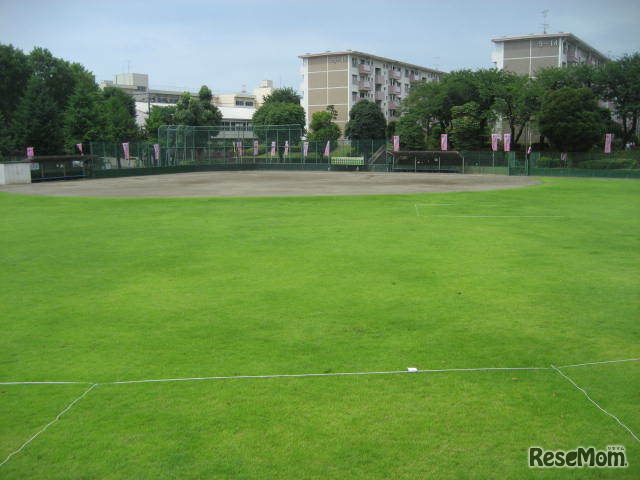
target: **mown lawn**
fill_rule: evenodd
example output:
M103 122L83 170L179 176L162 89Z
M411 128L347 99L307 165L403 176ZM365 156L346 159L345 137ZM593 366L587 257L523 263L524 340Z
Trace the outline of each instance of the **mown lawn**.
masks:
M547 179L537 187L489 192L386 196L255 198L73 198L0 195L0 381L76 381L104 383L123 380L216 376L490 367L537 367L640 357L640 182L625 180ZM640 444L554 370L406 374L381 376L227 380L97 386L60 420L0 468L0 478L150 478L438 478L640 478ZM0 385L0 462L88 387L84 385L56 386ZM563 370L636 433L640 431L640 361ZM532 446L572 449L580 445L625 445L630 466L623 470L529 470L526 450Z

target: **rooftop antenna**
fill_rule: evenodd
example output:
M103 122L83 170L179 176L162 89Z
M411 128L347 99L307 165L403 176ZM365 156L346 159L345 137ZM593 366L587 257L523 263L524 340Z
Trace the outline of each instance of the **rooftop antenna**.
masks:
M246 84L242 84L242 88L241 93L247 93L246 86Z
M548 29L550 25L547 23L547 19L549 11L550 10L546 9L541 12L543 18L543 22L541 25L543 28L543 34L547 34Z

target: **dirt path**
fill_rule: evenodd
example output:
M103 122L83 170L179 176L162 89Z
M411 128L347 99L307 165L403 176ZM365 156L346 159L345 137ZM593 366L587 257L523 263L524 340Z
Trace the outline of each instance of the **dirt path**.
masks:
M158 197L259 196L304 196L337 195L390 194L493 190L515 188L538 184L537 180L527 177L492 175L409 173L326 172L270 171L227 172L204 172L98 179L44 182L24 185L8 185L0 187L0 191L5 192L35 195L68 196Z

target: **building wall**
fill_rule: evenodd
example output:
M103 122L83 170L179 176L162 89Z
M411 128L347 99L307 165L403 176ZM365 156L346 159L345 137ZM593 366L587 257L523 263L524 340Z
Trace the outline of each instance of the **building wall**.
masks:
M411 81L421 80L434 81L439 79L439 74L425 70L420 70L410 65L392 61L387 62L365 54L330 54L304 58L301 72L303 79L301 87L303 95L302 104L305 110L307 129L312 115L316 112L326 110L327 106L333 105L338 113L336 122L343 131L349 118L350 109L359 101L364 99L377 103L388 121L397 119L400 115L400 102L408 95ZM389 71L395 71L398 78L393 78Z

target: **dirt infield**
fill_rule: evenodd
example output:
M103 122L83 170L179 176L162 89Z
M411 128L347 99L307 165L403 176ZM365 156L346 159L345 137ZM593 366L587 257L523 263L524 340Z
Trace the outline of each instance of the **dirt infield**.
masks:
M24 185L7 185L0 187L0 191L33 195L68 196L157 197L302 196L426 193L506 189L534 185L540 183L528 177L515 177L496 175L478 175L414 173L321 172L263 171L228 172L203 172L115 178L44 182Z

